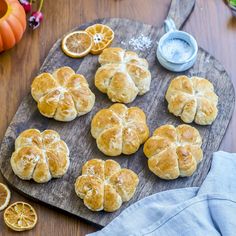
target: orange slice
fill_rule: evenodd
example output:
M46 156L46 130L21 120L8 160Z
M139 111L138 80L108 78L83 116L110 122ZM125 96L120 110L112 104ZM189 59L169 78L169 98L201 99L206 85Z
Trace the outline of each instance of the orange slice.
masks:
M0 184L0 211L1 211L6 208L9 203L10 199L10 191L7 186L1 183Z
M90 51L93 45L93 41L92 38L87 32L83 31L76 31L71 33L70 33L63 38L62 43L62 49L65 54L73 58L78 58L86 56Z
M99 24L94 24L96 25L89 26L85 31L89 33L92 36L93 40L93 45L90 52L93 54L99 54L107 47L111 44L114 38L114 34L113 30L109 27L105 25Z
M36 224L37 222L37 215L33 207L27 203L23 202L15 202L6 209L4 213L4 220L7 226L12 229L16 231L23 231L32 229Z

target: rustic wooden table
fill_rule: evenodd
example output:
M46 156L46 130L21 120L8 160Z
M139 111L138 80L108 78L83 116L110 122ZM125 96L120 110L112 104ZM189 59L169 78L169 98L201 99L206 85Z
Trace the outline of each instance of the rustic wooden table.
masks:
M97 18L110 17L125 17L141 21L158 26L162 24L169 8L170 0L98 0L70 0L66 1L60 0L54 1L46 1L43 9L45 18L40 28L34 31L27 30L21 42L14 48L7 52L0 54L0 102L2 100L0 116L0 141L1 141L8 126L22 99L29 91L32 79L36 74L42 62L46 56L50 48L57 38L74 27L80 24ZM195 36L200 46L207 50L219 60L220 60L230 75L236 88L236 68L235 64L236 46L236 18L232 17L231 13L222 0L197 0L194 11L185 25L183 29ZM98 229L72 216L57 211L31 201L12 191L12 197L11 202L18 200L30 202L35 208L38 214L38 223L34 229L23 235L84 235L87 233L96 231ZM221 149L230 152L236 152L236 112L235 111L229 127L221 145ZM0 216L0 235L12 235L16 234L7 228L3 221L3 214L1 211ZM0 175L0 182L4 181Z

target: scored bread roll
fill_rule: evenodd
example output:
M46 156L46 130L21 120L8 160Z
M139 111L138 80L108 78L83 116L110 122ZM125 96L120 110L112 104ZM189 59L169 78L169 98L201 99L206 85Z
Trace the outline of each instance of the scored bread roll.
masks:
M137 95L142 95L149 91L150 87L151 79L151 74L148 68L148 63L145 59L141 58L134 52L130 51L126 51L121 48L108 48L103 50L103 51L99 57L99 62L101 66L97 71L95 75L95 86L102 92L107 94L110 100L114 102L129 103L135 99Z
M139 148L141 144L145 142L149 135L149 131L148 127L146 123L146 115L140 108L136 107L131 107L129 108L122 104L117 103L106 109L103 109L96 113L92 120L91 125L91 132L92 136L96 139L97 145L100 151L109 156L117 156L123 153L124 154L129 155L135 153Z
M175 179L179 177L190 176L195 172L197 168L197 164L202 160L203 155L201 147L202 143L202 139L197 129L188 125L180 125L175 128L174 126L170 125L163 125L155 130L152 136L145 142L144 147L144 153L148 159L148 167L154 174L163 179Z
M36 129L29 129L24 131L19 135L15 141L15 150L11 157L10 163L14 173L20 178L24 180L28 180L32 179L38 183L43 183L48 182L52 178L58 178L63 176L67 171L70 163L69 158L69 150L65 142L62 140L57 132L52 130L46 130L42 132Z
M37 76L33 81L31 88L31 93L34 99L38 103L38 108L41 114L49 118L53 118L59 121L70 121L91 111L94 105L95 101L95 96L90 89L87 81L84 76L79 74L75 74L74 70L69 67L61 67L54 71L53 74L47 73L43 73Z
M200 125L207 125L211 124L216 119L218 112L217 106L218 102L218 96L215 94L213 84L209 81L203 78L197 77L178 76L172 80L170 84L166 93L166 99L168 102L168 107L169 111L175 115L180 117L185 123L189 123L194 122Z
M108 160L104 161L99 159L93 159L86 162L82 168L82 174L77 179L75 183L75 191L78 196L83 200L86 207L93 211L99 211L103 210L109 212L115 211L121 207L122 203L130 200L133 196L136 190L139 180L138 176L132 170L123 168L120 167L119 163L112 160Z

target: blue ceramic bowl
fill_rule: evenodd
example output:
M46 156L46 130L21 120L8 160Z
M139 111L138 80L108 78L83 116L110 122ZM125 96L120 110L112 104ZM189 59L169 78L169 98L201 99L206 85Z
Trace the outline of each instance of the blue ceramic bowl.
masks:
M193 36L183 31L179 31L175 29L174 24L173 22L170 23L174 25L169 28L167 28L168 32L162 36L158 44L157 50L156 54L159 61L162 66L171 71L178 72L184 71L192 67L195 62L197 57L198 47L197 43ZM184 51L184 47L183 48L183 52L184 56L182 57L181 55L182 49L177 50L177 56L173 57L167 56L168 46L167 44L171 41L173 42L171 43L180 42L184 46L187 46L188 49L187 54ZM172 43L172 48L175 47Z

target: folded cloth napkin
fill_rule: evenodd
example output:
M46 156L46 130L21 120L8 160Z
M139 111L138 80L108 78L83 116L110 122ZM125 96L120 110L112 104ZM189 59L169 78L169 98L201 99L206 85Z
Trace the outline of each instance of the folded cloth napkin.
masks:
M106 236L147 235L152 236L156 235L160 236L200 236L204 235L209 236L236 236L236 154L232 154L220 151L213 154L213 158L211 168L201 187L194 187L171 190L158 193L145 198L137 202L126 209L116 218L104 228L100 231L88 235L90 236Z

